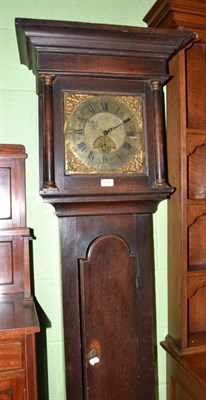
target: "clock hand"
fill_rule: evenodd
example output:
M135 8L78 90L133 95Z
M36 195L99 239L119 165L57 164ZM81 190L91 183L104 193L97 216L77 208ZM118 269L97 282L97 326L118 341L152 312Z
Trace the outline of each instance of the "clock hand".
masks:
M103 135L105 136L109 134L107 133L109 133L116 129L120 126L129 122L133 117L129 118L128 118L124 120L124 121L117 125L108 129L103 131Z

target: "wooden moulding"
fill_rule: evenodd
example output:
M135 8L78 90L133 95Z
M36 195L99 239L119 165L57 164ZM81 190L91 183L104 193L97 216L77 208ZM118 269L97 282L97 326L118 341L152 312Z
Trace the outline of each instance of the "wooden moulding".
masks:
M89 75L101 74L113 76L136 76L153 77L157 79L158 75L163 80L167 79L167 69L166 62L176 50L182 48L196 36L192 33L178 32L167 30L163 34L161 30L124 26L120 26L60 21L39 20L18 18L15 21L21 63L26 65L36 74L57 73L59 75L67 73ZM85 61L87 65L85 70Z
M201 29L201 30L205 30L206 24L206 11L204 1L200 0L157 0L146 15L144 19L148 26L165 28L170 29L178 28L182 25L186 29L197 32Z

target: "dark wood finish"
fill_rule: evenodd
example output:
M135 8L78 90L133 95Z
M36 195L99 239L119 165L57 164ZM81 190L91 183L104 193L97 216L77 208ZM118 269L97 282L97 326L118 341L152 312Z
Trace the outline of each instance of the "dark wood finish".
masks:
M183 32L178 34L167 30L162 34L161 30L157 30L126 26L95 24L63 21L37 20L17 18L16 23L17 37L20 53L20 60L36 73L40 71L43 73L54 71L55 74L62 75L66 73L90 75L98 74L114 76L124 73L127 76L139 76L151 78L159 76L165 80L166 64L166 60L180 47L185 45L193 36ZM134 62L135 57L141 58L138 63ZM85 71L85 58L88 63L87 69ZM26 41L30 41L31 47ZM162 60L158 59L161 54Z
M178 376L173 395L172 390L168 398L180 400L206 398L206 377L203 372L206 368L206 321L205 317L206 297L206 282L205 225L206 200L205 177L205 140L206 136L205 125L206 84L205 75L206 21L206 7L205 2L198 0L164 0L156 2L145 18L149 26L160 28L171 28L195 31L198 35L197 40L190 46L179 53L170 63L170 72L174 77L167 87L167 119L168 123L167 136L169 178L171 183L176 187L176 192L169 203L168 207L169 229L168 253L169 271L169 333L167 340L174 349L168 357L168 380L170 381L174 375ZM175 356L175 350L183 355L178 358L178 363L171 358ZM186 360L193 360L187 363L187 374L183 370ZM184 354L192 354L189 359ZM196 384L195 379L202 377ZM167 343L165 347L168 352ZM194 369L196 376L194 379Z
M152 223L152 215L160 201L170 196L174 189L167 183L165 154L163 86L170 78L167 69L167 61L181 48L195 38L194 33L166 31L140 28L54 21L16 19L16 29L21 61L34 71L36 76L40 107L40 193L46 201L54 205L60 224L62 264L63 302L67 399L121 399L155 400L155 341ZM146 172L125 174L68 174L64 173L63 92L87 94L100 94L134 96L142 96L144 105L144 117ZM48 164L44 157L47 135L44 128L48 122L50 138L53 132L54 147L46 145L46 157L54 161L54 175L51 180L55 181L56 188L47 187ZM42 75L47 75L46 79L55 76L49 98L42 89ZM113 187L100 186L103 178L114 178ZM53 118L44 111L50 109L53 100Z
M147 122L146 133L149 137L146 141L146 149L148 173L140 176L132 174L125 180L124 176L119 175L110 193L116 201L118 195L133 195L135 200L144 193L157 196L157 191L154 187L159 177L155 175L159 169L154 154L159 152L153 124L154 112L156 120L162 121L162 108L159 101L156 108L153 102L153 82L157 81L161 93L162 87L169 78L167 71L167 60L176 52L194 38L194 34L182 32L166 31L163 35L161 30L157 30L141 28L66 22L67 21L46 21L17 18L15 22L21 62L25 64L32 69L36 76L38 94L42 99L42 75L46 75L48 80L50 75L55 77L53 84L53 106L55 110L54 123L54 132L55 176L51 178L55 181L58 191L51 189L51 194L47 189L45 179L47 172L47 163L43 162L45 158L43 152L45 140L43 126L50 124L51 118L44 114L45 106L45 99L40 101L41 131L40 140L41 180L42 196L53 202L65 201L74 203L74 196L78 196L75 202L81 200L81 204L96 200L108 202L108 189L100 187L99 176L83 175L64 176L64 141L62 123L63 109L62 92L67 91L85 93L98 93L135 95L145 93L145 118ZM47 157L53 159L52 149L49 145ZM160 186L165 185L162 180ZM161 196L161 188L158 192Z
M39 324L31 294L30 278L29 249L29 241L31 237L30 231L26 226L25 203L25 160L26 156L24 147L20 145L4 145L0 144L0 191L1 197L7 206L2 208L0 219L0 256L1 262L0 295L0 400L20 400L24 399L31 400L37 400L36 364L35 359L35 333L39 331Z
M53 76L42 75L43 85L43 97L44 101L43 105L44 121L44 151L43 149L44 159L45 170L44 172L45 176L44 177L45 187L49 187L54 188L56 187L54 180L54 142L53 137L54 139L53 131L54 127L53 126L53 105L52 86L53 80L56 78Z
M103 280L103 274L93 273L88 284L90 284L90 297L88 301L92 302L92 294L98 296L103 290L107 284L111 281L108 295L102 298L101 305L101 315L97 318L103 318L99 327L93 314L99 310L98 306L100 299L95 301L87 317L91 316L91 327L99 330L94 333L93 338L105 338L101 345L104 350L104 357L112 352L111 368L117 369L116 362L123 371L127 364L130 372L132 364L128 365L128 360L131 356L128 352L126 359L120 359L126 350L122 344L120 356L116 342L121 336L120 327L127 329L134 330L131 337L124 338L124 341L130 343L135 338L133 344L132 357L139 358L140 379L139 386L139 398L143 399L145 395L152 399L154 395L154 368L153 364L154 354L153 346L147 344L153 342L154 329L153 302L153 271L151 267L153 260L153 253L152 244L148 244L152 229L152 221L149 215L142 216L126 215L119 216L115 215L108 218L101 216L94 216L78 218L60 218L61 241L63 252L62 256L64 303L64 317L65 335L66 365L68 388L68 398L75 398L83 396L82 391L84 387L81 374L82 367L81 362L81 344L82 340L80 326L81 317L79 307L86 307L87 303L79 304L79 286L83 272L83 265L89 261L83 260L90 255L94 245L101 240L104 245L106 238L113 238L110 233L114 231L116 235L108 246L111 265ZM126 242L130 250L127 250L127 257L132 265L130 269L127 261L124 267L128 269L126 277L121 268L124 259L117 252L116 243L120 242L125 254L126 248ZM110 342L106 329L105 333L102 325L112 319L116 326L110 327L110 331L116 327L116 334L110 335ZM125 322L121 318L117 321L117 309L123 313L122 305L130 312ZM109 292L114 290L114 286L119 285L124 276L124 286L118 296L116 287L115 294ZM88 351L84 350L83 363L84 368L93 368L88 363ZM107 315L104 304L109 297L115 296L114 304L109 305ZM86 338L87 347L92 341L92 334L89 328ZM113 389L115 395L119 389L120 382ZM138 253L138 261L135 265L135 274L133 264L136 257ZM138 371L136 366L136 379L138 384ZM107 262L104 256L100 264ZM82 301L86 301L85 296L81 296ZM79 279L78 263L81 274ZM78 247L74 244L78 238ZM124 399L124 390L120 398ZM119 304L114 305L119 297ZM132 307L136 300L137 307ZM136 355L138 343L139 341L139 350ZM104 397L104 390L101 395L100 399ZM135 320L138 326L134 329ZM131 293L127 293L129 285ZM114 263L113 256L118 262ZM98 266L101 261L98 257ZM110 375L111 382L115 383ZM114 276L115 272L118 279ZM149 381L150 385L145 384ZM83 281L80 290L82 290ZM104 362L108 361L107 357Z
M89 397L91 400L97 398L123 399L127 398L134 399L138 398L139 388L138 378L139 374L138 357L139 357L138 340L138 315L134 314L137 302L136 296L138 277L136 256L130 254L127 244L122 238L112 235L104 235L97 238L91 245L88 252L88 258L85 260L80 260L80 291L82 300L81 305L83 345L83 355L85 362L84 384L85 398L89 387ZM86 363L93 348L97 350L97 354L101 361L95 367L87 362ZM110 378L113 373L113 387L111 392L110 382ZM115 337L115 342L111 342L111 337ZM120 381L120 376L124 376L124 381Z

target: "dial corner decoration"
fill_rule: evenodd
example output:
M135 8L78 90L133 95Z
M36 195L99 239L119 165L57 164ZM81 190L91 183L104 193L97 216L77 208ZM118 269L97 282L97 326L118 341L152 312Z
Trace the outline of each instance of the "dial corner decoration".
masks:
M106 173L145 173L146 169L143 114L143 95L131 96L122 95L88 94L64 92L64 125L65 147L65 175L80 173L78 174Z

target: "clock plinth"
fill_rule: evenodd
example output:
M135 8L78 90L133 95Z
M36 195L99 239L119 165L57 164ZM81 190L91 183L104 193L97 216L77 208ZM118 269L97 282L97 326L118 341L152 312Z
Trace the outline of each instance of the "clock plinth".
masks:
M160 201L169 197L173 190L167 181L165 157L165 141L163 87L170 78L167 69L167 60L196 36L188 32L164 31L140 28L67 22L16 19L16 27L21 61L34 71L36 76L40 107L40 169L41 173L40 192L46 202L53 204L60 222L65 348L67 399L106 399L132 400L155 399L154 310L153 251L152 216Z

